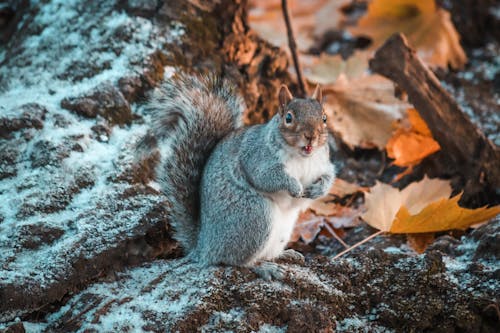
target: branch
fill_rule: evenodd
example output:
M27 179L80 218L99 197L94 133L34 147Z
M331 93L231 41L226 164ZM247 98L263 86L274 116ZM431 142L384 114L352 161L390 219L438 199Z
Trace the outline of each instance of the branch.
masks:
M282 0L282 9L287 31L288 40L289 46L291 52L294 65L297 76L300 97L306 97L306 91L305 84L303 80L301 69L298 59L297 53L296 44L292 28L290 18L287 2L287 0Z
M429 127L434 137L441 146L441 158L440 165L444 170L454 168L462 177L466 184L465 193L471 195L490 189L494 191L500 188L500 149L489 140L483 134L469 119L450 95L441 85L434 73L419 59L414 50L410 48L406 39L403 34L395 34L387 40L385 44L376 51L374 58L370 60L370 69L390 79L407 92L410 101L418 111Z

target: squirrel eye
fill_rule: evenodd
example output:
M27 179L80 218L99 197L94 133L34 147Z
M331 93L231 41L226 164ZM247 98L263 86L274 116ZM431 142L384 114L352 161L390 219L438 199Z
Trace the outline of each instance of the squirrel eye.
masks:
M286 124L290 124L292 122L293 118L292 114L289 112L288 112L285 117L285 120Z
M324 113L322 116L322 119L325 124L327 120L327 117Z

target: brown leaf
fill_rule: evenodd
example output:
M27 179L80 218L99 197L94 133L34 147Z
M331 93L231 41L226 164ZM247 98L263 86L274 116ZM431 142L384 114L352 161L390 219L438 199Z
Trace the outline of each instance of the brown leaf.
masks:
M374 41L370 49L374 50L384 43L386 39L395 33L404 33L412 46L416 48L419 56L428 64L447 69L449 64L453 69L461 69L468 60L459 42L460 37L453 25L450 18L450 14L444 9L437 7L434 0L373 0L369 4L367 13L359 21L357 26L350 28L351 34L368 36Z
M345 0L310 0L306 1L290 0L288 3L292 26L296 40L298 50L302 52L307 52L314 43L315 39L323 36L325 32L332 29L336 29L342 20L343 15L339 9L349 1ZM281 0L251 0L249 3L249 11L248 18L250 27L256 31L261 37L277 47L286 47L288 45L287 34L282 13L281 4Z
M342 237L344 234L342 227L337 227L334 219L322 216L317 216L310 210L305 211L300 214L290 239L291 242L295 242L302 238L304 243L308 244L311 242L320 234L324 235L328 237L334 237L330 232L335 232L338 237Z
M359 192L365 192L369 189L366 187L362 187L357 184L348 182L342 179L338 178L336 178L334 183L330 189L329 194L340 198Z
M408 234L407 235L407 240L408 246L414 250L416 252L420 254L424 252L425 252L426 248L434 242L435 238L435 233L430 232L430 233Z
M368 74L368 60L371 55L371 52L363 51L357 51L346 60L345 60L339 55L321 54L319 57L314 55L302 55L301 58L302 68L305 76L308 81L324 85L335 83L338 78L342 74L349 79L354 79L369 75Z
M349 81L342 77L333 85L324 87L325 102L324 106L328 116L328 125L331 130L339 134L343 141L350 147L373 148L384 149L393 132L392 122L403 118L406 110L412 106L396 98L393 83L379 75L372 75L364 78Z

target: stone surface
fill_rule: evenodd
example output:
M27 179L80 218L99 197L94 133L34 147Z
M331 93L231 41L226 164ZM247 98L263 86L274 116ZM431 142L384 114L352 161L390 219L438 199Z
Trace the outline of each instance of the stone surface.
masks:
M321 237L312 244L300 247L306 257L306 264L283 263L288 270L284 281L264 282L246 268L223 267L199 268L182 257L165 215L169 205L152 183L158 155L135 160L135 144L155 119L141 105L150 90L179 71L214 72L238 83L248 107L246 123L265 122L276 110L279 83L290 83L286 53L261 41L246 25L244 1L115 1L89 2L45 0L40 3L7 1L15 16L6 16L0 11L0 38L9 35L0 46L0 291L0 331L17 332L201 331L321 332L403 331L472 331L493 332L498 323L499 275L499 220L459 237L441 234L424 255L418 255L408 248L403 236L379 237L335 262L329 258L344 249L337 241ZM375 180L380 163L363 162L356 157L346 165L351 178L369 184ZM345 241L352 244L375 232L366 226L347 231Z
M99 115L108 121L111 125L123 125L129 123L132 119L132 115L129 103L127 101L118 89L108 83L103 83L92 91L85 95L78 97L74 97L66 98L61 101L61 107L74 112L79 115L90 118L94 118Z

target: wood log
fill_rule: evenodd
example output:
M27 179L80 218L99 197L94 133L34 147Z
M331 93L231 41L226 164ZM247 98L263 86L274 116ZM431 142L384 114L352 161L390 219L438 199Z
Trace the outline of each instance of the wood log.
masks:
M441 147L441 152L438 156L438 164L444 174L456 173L461 177L464 187L465 197L471 198L481 193L490 192L499 194L500 186L500 148L488 140L485 136L468 118L450 94L443 88L435 75L420 59L415 52L409 45L404 35L400 34L395 34L387 40L385 44L376 51L374 58L370 60L370 69L392 80L408 94L408 98L428 125L434 137L439 143Z

